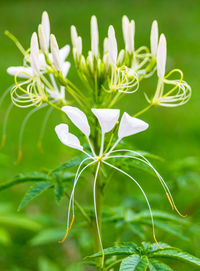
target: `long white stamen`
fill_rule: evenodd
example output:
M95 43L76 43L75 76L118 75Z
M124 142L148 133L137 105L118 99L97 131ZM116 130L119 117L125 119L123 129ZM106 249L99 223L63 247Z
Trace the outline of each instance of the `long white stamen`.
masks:
M74 197L75 189L78 181L81 175L86 168L95 163L97 162L95 161L93 161L86 165L80 172L79 174L79 171L82 165L85 161L91 159L89 158L85 158L81 163L78 168L77 172L76 173L73 187L70 198L68 208L67 223L67 228L69 228L70 214L72 200Z
M89 137L86 137L91 150L94 157L96 157L96 155L94 149L92 145Z
M23 136L25 128L26 125L30 117L37 111L45 107L46 106L48 105L45 104L43 105L42 105L39 107L35 108L28 113L24 119L22 123L19 136L18 147L18 159L19 157L18 161L21 157L22 155L22 144Z
M111 164L104 161L102 161L103 163L120 172L128 177L135 182L135 183L139 188L143 194L144 197L147 203L149 210L151 218L152 224L153 236L155 241L156 241L155 232L154 221L151 207L148 199L145 192L144 191L138 182L130 175L124 171L117 167Z
M94 205L94 209L96 221L97 230L98 234L99 240L100 245L102 254L102 265L103 267L104 259L103 245L102 243L100 230L99 225L98 216L96 202L96 183L98 175L100 164L100 162L98 162L95 174L93 189Z
M1 146L2 147L4 146L6 139L6 134L7 128L8 118L10 113L13 106L13 103L11 103L8 108L6 112L6 114L4 118L3 127L2 139Z
M169 198L170 205L172 202L172 206L173 210L175 208L175 204L169 188L168 187L166 183L158 172L153 166L144 156L137 152L131 150L125 149L121 149L117 150L111 152L113 153L120 152L131 152L137 155L142 158L140 159L136 157L128 156L128 158L133 158L141 161L145 163L151 167L156 174L164 189L167 195L167 197L169 196L168 200ZM143 161L142 159L143 159L144 159Z
M42 142L47 125L48 121L48 120L50 116L50 115L54 108L52 107L50 107L47 112L43 121L42 127L40 133L38 142L38 146L40 149L41 151L42 149Z

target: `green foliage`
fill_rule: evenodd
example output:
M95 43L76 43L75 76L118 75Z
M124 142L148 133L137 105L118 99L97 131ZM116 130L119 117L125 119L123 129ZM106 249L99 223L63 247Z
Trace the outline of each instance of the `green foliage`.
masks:
M29 191L26 193L20 204L18 208L18 212L19 211L32 200L37 197L50 187L52 186L52 183L50 182L41 182L39 183L34 185L30 187Z
M104 270L107 271L112 270L113 267L120 264L120 271L143 271L147 270L154 271L170 271L174 270L167 265L159 260L157 259L164 258L173 259L179 261L183 261L189 264L193 264L200 267L200 259L189 254L189 253L181 251L180 249L175 248L163 243L159 243L159 248L157 244L152 244L143 242L142 246L138 246L134 243L128 243L122 243L117 246L111 247L104 250L106 258ZM95 258L102 257L102 253L98 253L90 256L89 258Z

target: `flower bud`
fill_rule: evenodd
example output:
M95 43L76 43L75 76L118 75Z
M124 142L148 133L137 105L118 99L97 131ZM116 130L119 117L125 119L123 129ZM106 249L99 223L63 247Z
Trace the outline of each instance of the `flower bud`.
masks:
M38 40L37 35L35 31L32 35L31 39L30 52L30 60L31 66L33 70L33 74L35 75L39 75L40 71L39 53L39 51Z
M43 30L46 41L47 48L49 48L49 44L50 30L50 25L48 13L45 11L44 11L42 15L42 24L41 22Z
M73 47L76 48L76 45L78 37L77 31L75 26L73 24L71 27L71 39Z
M113 25L109 26L108 35L108 47L109 63L113 66L117 65L116 64L117 58L117 54L118 50L117 47L117 43L115 35L115 32L113 26L111 26Z
M51 54L52 52L53 62L55 66L58 71L61 71L61 61L60 59L59 48L55 37L52 33L50 36Z
M38 27L38 32L40 44L41 50L45 53L49 52L48 51L48 47L45 35L44 34L43 26L40 24Z
M166 39L164 34L161 34L158 46L157 55L157 74L159 78L163 78L165 74L166 58L167 52L166 43Z
M99 39L98 28L96 16L92 16L91 21L91 50L93 55L97 57L98 55L98 49Z
M156 20L154 20L152 24L151 33L150 39L151 45L151 52L152 56L156 57L158 45L158 25Z

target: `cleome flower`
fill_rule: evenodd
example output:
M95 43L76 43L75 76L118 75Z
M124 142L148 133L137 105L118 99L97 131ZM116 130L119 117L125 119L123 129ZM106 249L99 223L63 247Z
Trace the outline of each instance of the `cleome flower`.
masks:
M71 37L73 48L73 54L75 63L80 77L87 87L91 90L100 85L100 88L110 93L116 93L119 95L125 93L132 93L138 90L139 85L139 81L147 76L151 76L155 69L155 56L157 48L158 38L158 30L157 23L155 20L152 26L151 37L151 41L152 55L147 47L143 46L135 50L134 40L135 38L135 23L132 19L130 22L126 15L122 17L122 26L125 48L118 52L117 40L116 40L114 27L111 24L108 29L108 37L104 38L103 55L99 47L99 38L98 25L96 17L92 15L91 22L91 49L85 57L82 52L82 39L78 34L75 26L71 25Z
M43 12L42 17L42 21L38 28L38 36L35 31L32 35L30 47L26 52L24 49L24 66L13 66L8 68L7 72L15 77L15 85L11 91L11 97L14 104L19 107L24 107L39 106L45 103L61 103L62 105L66 104L65 95L63 88L59 89L56 84L56 80L58 77L65 78L70 67L70 63L65 60L69 53L70 49L69 45L65 45L62 49L59 49L55 36L52 33L50 36L50 27L49 18L47 12ZM25 80L21 82L17 82L19 78Z
M62 143L67 146L78 150L86 154L86 158L83 159L78 168L75 177L68 208L67 221L67 230L65 236L61 242L65 240L71 228L75 218L74 209L74 199L76 186L81 175L87 168L92 166L95 167L94 181L93 186L93 191L94 209L97 229L103 257L102 258L102 266L104 261L103 247L100 233L96 203L96 194L95 189L98 176L102 164L103 164L119 172L127 177L136 184L141 191L145 199L148 206L152 221L153 235L155 242L157 243L155 235L154 221L150 204L146 194L138 181L129 174L120 168L115 166L112 161L115 159L121 159L125 158L138 160L147 165L152 169L158 178L164 189L168 199L173 209L174 209L180 214L175 205L172 196L166 183L150 162L141 154L135 151L127 149L116 149L119 142L124 138L146 130L149 125L145 122L139 119L132 117L127 113L123 113L120 122L118 122L120 111L119 109L100 109L92 108L92 112L98 120L101 130L101 144L97 154L95 151L90 140L91 129L86 116L80 109L70 106L64 106L62 109L71 121L85 136L91 152L85 151L78 138L74 134L70 133L68 124L60 124L55 127L56 134ZM119 126L117 134L117 139L114 144L110 144L110 140L107 146L104 146L106 133L117 131L117 122ZM71 221L70 223L71 211L71 207L73 212Z
M146 95L146 97L149 103L153 105L157 105L167 107L172 107L179 106L184 104L190 99L191 95L191 88L188 84L188 83L183 80L183 75L182 71L178 69L174 69L171 71L166 75L165 76L165 71L167 54L167 50L166 39L164 35L165 34L161 34L158 46L157 53L157 68L158 82L156 91L151 101ZM169 79L174 76L176 75L174 74L178 74L180 78L178 79ZM152 52L154 52L155 47L152 42ZM169 90L165 91L165 86L169 86L170 88Z

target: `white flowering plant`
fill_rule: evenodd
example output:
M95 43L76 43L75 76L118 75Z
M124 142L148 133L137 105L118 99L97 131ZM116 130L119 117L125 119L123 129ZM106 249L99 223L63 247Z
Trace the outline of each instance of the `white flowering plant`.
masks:
M167 48L165 34L159 35L157 21L153 21L150 36L150 50L146 45L135 49L135 22L123 15L122 22L122 29L125 47L119 51L114 26L109 26L107 36L104 40L102 49L99 44L99 34L96 16L91 17L91 48L85 56L82 51L82 39L79 35L75 26L71 26L72 53L74 60L73 64L66 60L71 48L68 44L60 49L55 36L51 33L48 13L43 11L41 23L38 27L38 31L32 34L30 46L26 51L14 35L6 30L6 35L14 42L23 55L23 66L12 66L7 69L8 73L14 77L14 85L3 94L0 104L9 92L12 101L7 111L3 128L2 147L6 138L6 128L9 114L13 105L22 108L33 108L25 117L20 131L18 161L22 158L22 151L23 133L29 117L35 112L43 108L48 107L42 130L42 135L53 108L67 117L67 122L59 124L55 127L55 131L64 148L73 149L77 151L78 156L59 167L44 174L39 172L29 175L19 175L14 181L1 185L0 190L8 188L15 184L31 180L36 182L24 197L19 207L21 209L34 198L40 195L43 191L54 187L57 201L60 201L65 195L69 198L66 231L59 243L63 243L67 238L72 227L76 227L75 218L75 211L79 211L89 227L93 232L95 254L87 257L83 262L87 265L94 265L96 270L131 270L140 271L144 270L157 271L162 271L172 270L169 266L157 259L164 257L185 261L200 266L200 260L180 250L163 243L158 242L156 238L156 221L165 217L166 221L183 223L181 219L163 212L157 212L152 210L149 199L141 184L134 175L134 168L145 169L156 177L162 186L171 206L180 216L184 217L176 207L172 194L167 184L147 157L155 157L145 152L133 150L126 142L126 137L145 131L150 125L138 118L153 107L173 107L183 105L191 98L191 87L183 78L183 72L177 68L166 73ZM125 181L131 180L139 189L144 198L148 210L135 215L138 219L131 218L130 222L140 236L143 232L142 224L151 224L155 244L144 242L139 246L132 242L125 243L120 240L112 240L117 244L113 247L104 249L102 234L104 223L115 220L117 222L127 220L113 209L112 213L104 214L103 198L109 181L114 181L113 172L119 172ZM144 92L144 97L147 102L147 106L134 114L130 112L123 112L119 109L122 98L129 96L134 102L133 95L140 90L140 82L152 76L157 73L157 86L152 97L149 93ZM92 181L93 207L89 210L76 201L75 191L82 177L86 185L90 187L89 177ZM75 65L80 84L72 81L68 75L70 65ZM69 131L74 127L79 129L80 133L74 134ZM73 183L70 194L68 185L69 181ZM126 230L126 226L119 231ZM70 171L76 168L75 172Z

